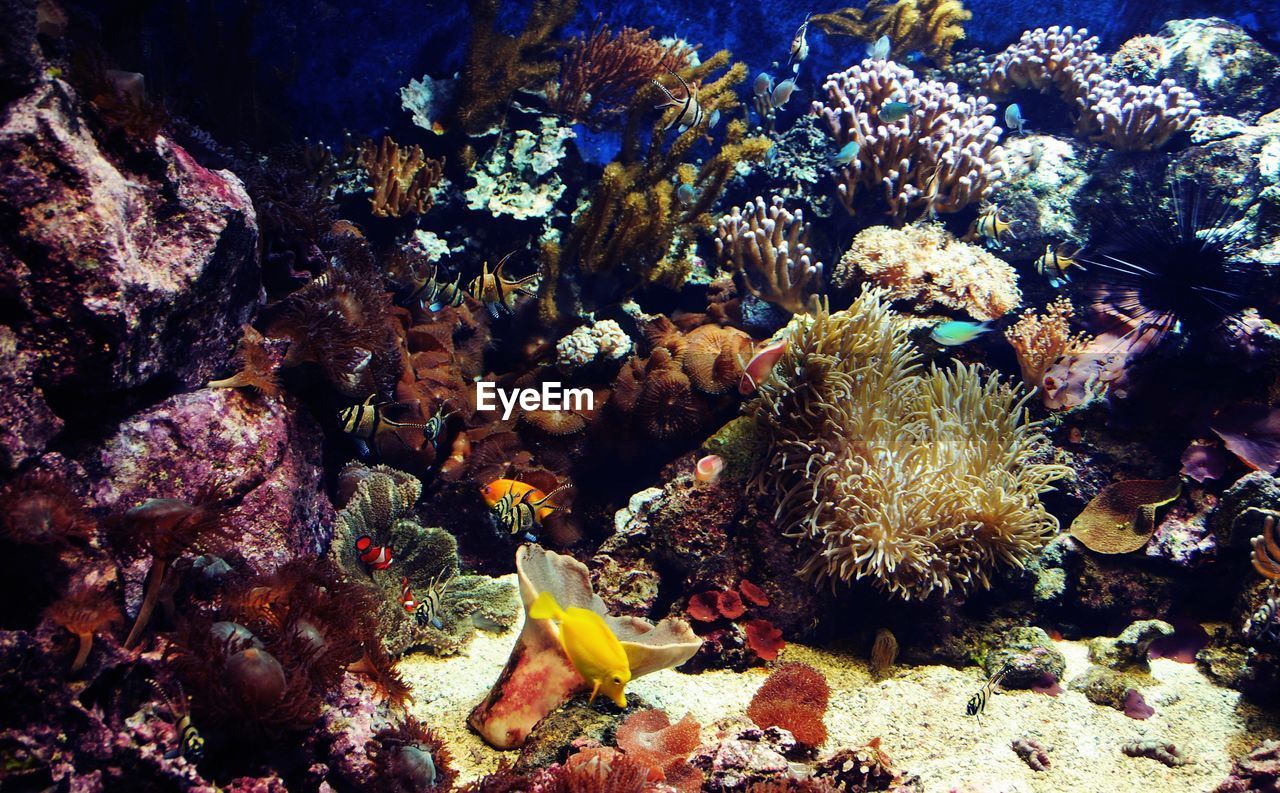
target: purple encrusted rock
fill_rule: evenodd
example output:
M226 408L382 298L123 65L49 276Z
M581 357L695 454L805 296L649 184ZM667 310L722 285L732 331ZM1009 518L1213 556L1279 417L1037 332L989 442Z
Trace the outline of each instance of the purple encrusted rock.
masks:
M704 773L706 778L704 790L715 792L744 789L753 783L785 777L790 774L790 764L785 755L795 747L795 741L789 732L776 727L766 729L752 728L738 733L735 737L703 746L688 761Z

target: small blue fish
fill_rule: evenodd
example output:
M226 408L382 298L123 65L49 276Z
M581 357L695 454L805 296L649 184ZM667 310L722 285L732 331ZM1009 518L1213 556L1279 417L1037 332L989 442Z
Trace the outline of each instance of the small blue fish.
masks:
M770 102L773 108L781 108L786 104L797 86L795 80L790 78L777 84L772 93L770 98Z
M697 193L693 186L686 183L681 183L676 190L676 197L682 206L688 207L696 201L697 197Z
M892 101L884 104L879 113L880 120L887 123L892 123L904 118L916 108L916 104L907 102L897 101Z
M721 117L721 112L718 108L713 110L709 117L707 127L708 130L714 129L718 123Z
M939 344L946 346L958 346L968 343L980 335L992 330L990 321L978 322L953 320L941 323L933 328L930 334L931 339Z
M850 141L831 157L831 164L834 166L838 165L841 166L847 165L857 158L860 148L859 144L855 141Z
M1008 106L1005 112L1004 117L1006 125L1012 132L1021 133L1024 131L1025 120L1018 104L1015 103Z
M888 35L883 35L872 46L868 48L868 54L870 59L883 61L888 59L891 49L891 43Z

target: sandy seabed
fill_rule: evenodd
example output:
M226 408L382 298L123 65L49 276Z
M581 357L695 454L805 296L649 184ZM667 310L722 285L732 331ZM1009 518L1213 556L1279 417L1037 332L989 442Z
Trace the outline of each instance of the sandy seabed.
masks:
M978 667L959 670L946 666L898 667L893 678L877 682L871 678L864 657L792 644L785 649L780 660L810 663L826 675L833 693L826 721L830 736L824 750L861 745L876 737L899 768L919 775L926 791L968 790L1001 793L1080 791L1090 793L1210 791L1227 776L1232 758L1246 752L1259 741L1280 736L1278 720L1241 699L1240 693L1213 685L1195 666L1162 659L1152 662L1152 674L1161 683L1143 692L1157 713L1145 721L1134 720L1113 709L1092 704L1080 693L1068 690L1056 697L1025 691L1001 691L991 699L980 723L964 714L966 702L984 682ZM464 724L470 709L483 698L508 658L517 630L502 634L479 633L462 655L445 659L415 653L398 665L414 694L413 715L443 734L452 750L462 783L492 771L504 757L513 760L516 754L492 750ZM627 689L677 718L690 711L705 727L728 716L740 716L768 672L763 668L745 672L713 671L691 676L667 670L633 681ZM1174 769L1147 758L1130 758L1121 752L1121 744L1142 738L1173 742L1193 762ZM1033 772L1008 746L1017 737L1033 738L1052 748L1050 770ZM1068 661L1067 680L1088 667L1085 642L1058 642Z

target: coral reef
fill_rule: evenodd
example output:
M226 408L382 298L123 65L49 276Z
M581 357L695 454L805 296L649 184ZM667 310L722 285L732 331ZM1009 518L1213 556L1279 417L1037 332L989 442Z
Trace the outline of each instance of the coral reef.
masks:
M470 170L470 176L477 182L464 193L469 208L523 220L548 217L566 189L557 169L566 155L566 144L575 136L572 128L559 126L554 118L542 118L537 132L521 129L513 131L510 147L495 145L491 154Z
M370 195L369 200L372 213L376 216L398 218L426 213L434 202L433 191L442 178L444 162L424 157L421 147L415 145L404 150L388 135L377 146L371 141L365 142L358 154L357 164L366 171Z
M1074 309L1069 299L1059 296L1039 314L1033 309L1026 309L1016 322L1004 330L1004 335L1016 353L1024 384L1037 388L1044 406L1059 410L1067 405L1070 384L1073 379L1056 376L1061 369L1056 365L1072 356L1081 357L1090 346L1092 339L1083 332L1072 333L1070 323Z
M775 196L767 203L760 196L742 208L735 207L718 221L716 249L723 262L734 270L739 284L754 296L774 304L794 314L805 312L809 295L821 288L822 263L815 260L812 249L807 245L809 231L801 209L791 212L785 209L782 197Z
M829 75L823 86L827 99L813 102L812 110L826 121L838 149L853 141L858 146L855 158L835 175L840 201L853 214L859 186L881 194L891 216L899 223L905 219L955 212L978 200L1003 177L1002 150L998 142L1000 131L991 113L996 108L983 97L961 97L955 84L923 79L893 62L867 59L845 71ZM903 118L884 119L892 102L904 103L910 108Z
M1228 779L1214 789L1213 793L1244 793L1276 787L1280 780L1280 741L1263 741L1247 754L1234 762Z
M814 550L801 573L832 584L869 576L884 591L908 600L989 586L991 573L1001 564L1024 565L1057 531L1056 520L1041 506L1038 496L1069 471L1063 466L1035 461L1048 442L1025 416L1026 397L967 366L919 373L919 355L907 340L905 327L889 311L882 292L866 289L848 311L792 320L788 351L749 409L770 435L772 450L755 486L774 494L783 531Z
M575 694L590 688L570 662L559 641L558 630L549 620L537 620L527 617L507 665L491 692L472 712L467 722L488 742L499 749L521 746L536 723ZM587 567L571 558L533 545L524 545L517 551L516 562L521 598L527 610L541 591L551 592L562 606L589 609L605 616L607 625L620 639L629 656L631 679L662 669L680 665L696 652L701 642L683 621L667 618L656 625L640 618L607 616L603 602L593 592Z
M847 288L855 283L865 282L884 289L889 298L917 313L962 312L978 320L997 319L1017 307L1022 299L1014 269L1005 262L979 247L958 240L937 223L919 223L898 229L875 225L859 232L831 275L834 287Z
M891 44L889 56L898 60L913 51L921 51L941 67L949 66L953 46L965 37L963 24L973 18L960 0L870 0L864 8L846 8L830 13L814 15L812 22L815 27L829 34L852 36L872 43L882 36L887 36Z
M1052 765L1048 755L1049 750L1036 740L1027 738L1016 738L1011 743L1011 748L1020 757L1035 771L1047 771Z
M1176 767L1191 762L1174 744L1151 739L1126 743L1122 748L1123 753L1131 757L1144 757L1156 760L1170 767Z

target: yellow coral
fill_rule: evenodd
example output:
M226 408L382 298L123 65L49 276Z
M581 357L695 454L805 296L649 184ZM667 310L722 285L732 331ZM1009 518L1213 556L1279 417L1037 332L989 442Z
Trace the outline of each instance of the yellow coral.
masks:
M795 317L787 330L788 350L748 410L770 438L771 449L752 485L777 496L776 516L786 536L799 540L813 552L800 573L831 585L868 577L879 588L907 600L989 586L989 576L999 565L1023 566L1058 532L1058 521L1043 508L1038 496L1071 471L1064 466L1042 462L1050 447L1038 424L1026 420L1026 396L969 366L921 371L921 355L909 342L906 324L890 310L885 292L867 288L847 311Z
M410 214L423 215L433 204L432 192L443 176L444 160L425 159L421 147L416 145L403 149L388 135L379 146L365 140L355 163L366 171L371 192L370 201L372 214L381 217L403 217Z
M892 45L891 57L897 59L917 49L943 68L949 64L953 45L964 37L963 23L972 19L972 14L965 9L961 0L898 0L892 4L887 0L870 0L864 9L850 7L830 13L814 15L812 22L817 28L828 34L852 36L871 42L887 35Z
M1069 321L1074 312L1071 302L1065 297L1060 297L1047 306L1041 315L1030 309L1026 310L1015 324L1006 329L1005 336L1014 350L1021 369L1024 382L1031 386L1043 388L1046 374L1054 363L1067 356L1082 354L1093 339L1084 333L1071 334Z
M958 240L939 223L921 223L898 229L882 226L871 227L859 233L835 268L832 283L843 288L860 279L886 289L893 301L909 301L916 312L931 313L941 310L962 311L979 320L996 319L1016 307L1022 301L1016 273L1010 265L981 248Z

